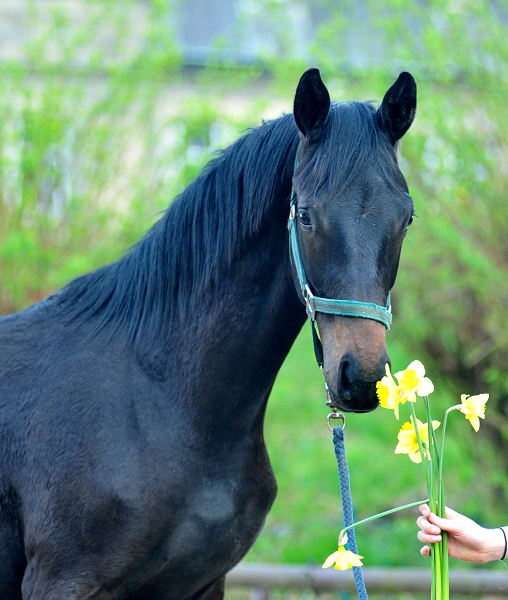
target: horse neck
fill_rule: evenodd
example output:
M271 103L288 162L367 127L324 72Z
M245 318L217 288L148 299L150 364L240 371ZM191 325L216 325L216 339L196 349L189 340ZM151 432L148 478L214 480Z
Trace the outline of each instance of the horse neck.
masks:
M305 321L305 311L297 295L289 260L287 222L294 156L291 152L284 166L281 186L273 197L261 199L245 198L245 202L257 201L265 207L261 225L257 231L243 240L233 259L224 263L215 276L189 301L173 306L167 327L159 327L160 334L167 336L158 347L156 363L164 356L172 356L165 365L162 372L165 377L176 361L186 370L185 378L191 388L190 393L196 400L195 408L208 413L208 418L225 427L234 428L233 417L240 410L244 416L243 422L246 426L262 412L277 373ZM150 365L153 354L150 350L143 363Z
M305 321L305 312L298 298L292 277L287 249L288 243L284 229L273 227L270 232L265 232L256 239L212 288L200 300L194 321L183 330L186 363L195 365L194 373L188 373L198 395L204 390L200 411L208 414L208 421L214 423L215 431L224 430L230 437L232 431L252 427L256 419L261 427L266 402L278 371Z
M278 371L305 319L305 312L296 294L289 261L287 223L293 168L298 139L292 115L287 116L264 125L242 138L211 163L169 208L165 215L130 253L118 262L72 282L62 293L62 305L71 321L77 321L96 333L106 327L105 337L123 336L133 347L138 361L150 377L173 386L184 380L189 389L181 390L181 397L204 398L212 398L223 415L238 402L257 411L266 399Z

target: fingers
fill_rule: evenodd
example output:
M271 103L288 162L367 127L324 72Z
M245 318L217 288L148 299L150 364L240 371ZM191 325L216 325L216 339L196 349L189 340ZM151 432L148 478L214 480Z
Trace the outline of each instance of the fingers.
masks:
M417 524L420 529L417 534L418 540L426 544L431 544L435 543L440 542L442 538L441 533L441 529L427 520L425 517L418 517Z
M431 554L431 550L429 546L425 546L420 549L420 553L422 556L429 557Z
M422 516L417 521L417 523L421 529L423 529L429 533L440 533L441 530L452 532L461 526L458 522L458 519L463 519L464 517L458 513L447 507L445 507L446 513L446 519L437 516L435 513L431 512L429 507L427 504L419 505L419 509ZM440 530L436 532L433 528L428 530L424 527L425 521L429 522Z
M458 520L454 517L459 513L455 513L452 511L447 511L447 517L449 518L444 519L431 512L428 518L429 522L436 526L440 529L451 533L451 534L459 532L463 528L463 524L461 520Z
M434 535L440 535L441 531L441 528L427 519L426 517L420 516L416 522L418 526L425 534Z
M445 511L446 519L451 520L449 519L454 519L465 518L461 514L448 507L445 507ZM419 506L419 510L422 515L427 518L432 514L428 504L423 504Z
M418 517L416 522L420 530L417 534L418 540L426 544L431 544L440 542L442 538L441 533L441 528L430 520L433 516L427 504L419 507L422 516ZM428 556L427 551L424 546L422 549L422 556ZM430 552L429 548L428 552Z

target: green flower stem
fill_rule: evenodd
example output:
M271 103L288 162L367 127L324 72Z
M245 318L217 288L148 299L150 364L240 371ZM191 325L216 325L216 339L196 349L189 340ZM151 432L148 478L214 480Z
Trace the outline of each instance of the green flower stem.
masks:
M417 426L416 419L416 415L414 407L412 402L409 402L411 412L416 435L420 451L423 466L424 466L425 475L427 483L427 487L429 494L429 502L431 501L430 496L429 475L427 461L423 459L425 457L423 444L421 438L420 433Z
M440 542L433 544L433 553L435 556L435 571L433 579L433 585L435 589L436 600L442 600L442 572L441 565L442 559Z
M436 503L434 479L434 463L431 450L433 446L433 439L429 434L429 443L430 461L427 460L424 451L426 447L423 443L418 429L415 410L412 402L409 402L415 431L426 476L430 509L435 511ZM440 600L441 585L440 554L437 544L433 544L431 555L432 577L431 600ZM432 427L431 418L429 420L431 429ZM427 406L427 412L430 412Z
M441 558L442 568L441 573L442 587L442 600L449 600L449 565L447 532L443 531L441 533L442 537L441 546ZM442 507L443 517L445 519L445 501L443 480L440 478L440 491L439 506Z
M432 573L432 577L431 600L440 600L438 593L438 580L440 588L439 563L439 549L438 544L432 544L431 559ZM431 452L429 447L430 460L428 462L428 471L429 475L428 480L428 494L429 494L431 510L435 511L436 503L434 479L434 463ZM428 445L432 446L432 442L430 440Z
M432 476L432 463L426 460L425 447L423 443L417 426L416 415L413 403L409 402L416 435L419 447L427 484L427 489L429 496L429 504L431 507L434 500L432 496L432 489L433 487L431 482ZM436 600L435 593L435 581L436 577L435 573L436 569L435 563L436 559L434 551L431 554L432 579L431 600Z
M448 415L450 411L447 410L444 417L442 430L441 447L441 451L439 471L439 479L438 479L440 488L439 495L438 516L442 518L446 518L445 513L444 495L443 480L443 464L444 446L446 430Z
M443 477L444 449L444 444L448 412L445 413L442 430L441 443L440 451L439 452L436 436L432 424L432 418L430 412L430 404L427 397L423 397L427 413L431 462L429 466L431 473L432 490L429 490L429 494L432 498L433 502L431 507L440 517L445 518L445 501ZM433 572L431 596L432 600L449 600L449 577L448 544L447 536L446 532L442 532L442 541L432 545L432 568ZM436 482L437 484L437 496L435 489Z
M431 439L435 449L435 453L431 455L434 460L438 468L439 472L441 472L441 461L442 451L441 454L438 450L438 446L435 431L432 425L432 417L430 411L430 404L427 395L424 398L424 403L426 408L429 432L429 441ZM443 449L441 446L441 450Z
M399 511L405 509L417 506L424 503L428 503L428 499L427 499L414 502L395 508L385 511L361 520L345 528L340 532L339 537L339 541L344 533L351 529L356 527L360 525L374 520L388 515Z
M440 460L439 477L438 481L439 487L438 516L442 518L446 518L445 507L445 500L443 474L443 467L444 445L448 415L450 411L447 410L444 417L442 430L441 447ZM442 582L442 600L449 600L449 568L448 545L447 533L442 530L441 552L442 550L442 570L441 574Z
M409 402L415 431L419 447L427 483L427 488L429 496L429 506L435 506L435 499L433 493L434 486L433 485L432 461L428 461L425 452L426 445L423 444L417 424L416 413L412 402ZM439 600L436 595L437 563L437 555L434 549L434 544L431 554L432 579L431 594L431 600Z
M436 436L432 423L432 419L428 397L424 397L424 402L427 414L430 452L431 460L433 510L440 516L444 509L444 494L442 474L443 458L443 443L441 446L441 452L439 452ZM448 596L449 585L448 584L448 564L447 545L445 546L445 539L446 535L443 535L441 542L432 545L433 563L432 595L435 595L435 600L445 600ZM437 495L435 488L437 482Z
M431 502L432 510L435 512L437 508L437 502L435 482L436 475L435 470L436 466L433 455L433 447L432 442L429 442L429 453L430 457L429 464L429 480L430 484L429 497L431 498Z
M424 403L426 408L428 425L429 450L432 463L432 484L433 488L432 492L433 504L433 509L436 513L439 507L440 489L441 486L442 463L440 454L438 450L438 446L436 437L432 422L432 417L430 411L430 404L427 395L424 398ZM436 476L438 476L437 485L437 495L436 492Z
M446 518L445 507L445 500L443 474L443 468L444 446L448 413L446 410L443 422L441 441L441 459L439 468L438 487L438 502L437 513L439 517ZM442 569L441 573L442 585L442 600L447 600L449 597L449 575L448 546L447 533L443 530L441 534L443 540L440 542L441 552L441 557Z

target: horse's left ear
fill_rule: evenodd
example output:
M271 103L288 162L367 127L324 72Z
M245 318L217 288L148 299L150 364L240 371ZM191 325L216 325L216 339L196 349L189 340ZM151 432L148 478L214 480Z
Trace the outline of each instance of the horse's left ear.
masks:
M377 114L380 125L383 131L394 145L406 132L412 124L416 112L417 98L417 88L416 83L412 75L407 72L402 72L396 81L389 89L386 93Z
M304 137L310 142L316 141L320 137L327 119L330 108L330 98L328 90L321 79L319 69L315 68L311 68L304 73L301 78L296 91L294 103L294 116L297 126Z

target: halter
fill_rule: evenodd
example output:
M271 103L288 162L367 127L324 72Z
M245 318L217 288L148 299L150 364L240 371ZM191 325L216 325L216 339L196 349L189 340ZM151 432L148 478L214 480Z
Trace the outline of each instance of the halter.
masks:
M371 303L352 300L332 299L315 296L311 291L307 281L299 247L296 217L296 194L293 186L290 201L290 213L288 221L289 239L289 251L291 260L295 267L302 295L305 302L307 314L311 323L316 357L319 366L323 367L323 349L315 329L315 323L316 312L352 317L371 319L382 323L389 331L392 320L390 297L389 293L386 307ZM298 148L297 150L294 171L298 165Z

